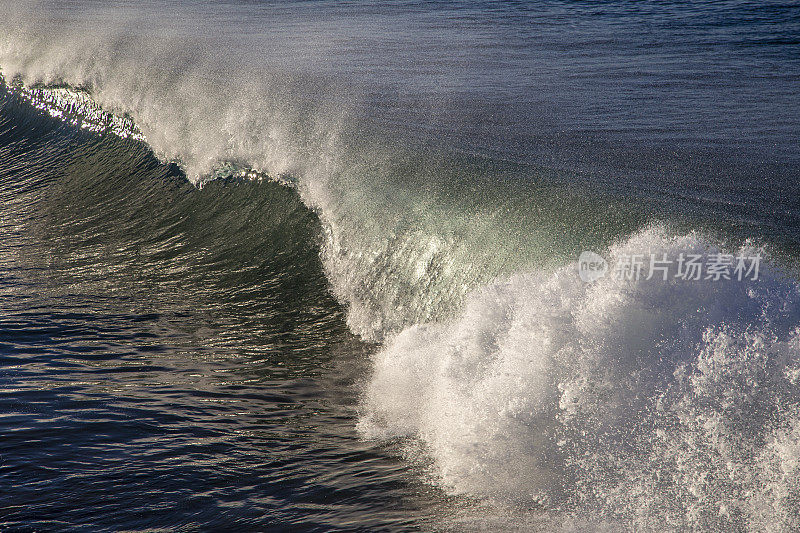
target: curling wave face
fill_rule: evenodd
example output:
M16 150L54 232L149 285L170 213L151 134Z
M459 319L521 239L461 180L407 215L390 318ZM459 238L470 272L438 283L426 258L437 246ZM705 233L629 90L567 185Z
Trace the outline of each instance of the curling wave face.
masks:
M273 116L253 100L228 102L223 99L207 109L202 102L194 109L189 91L177 101L152 100L155 96L139 95L137 99L169 110L168 117L190 108L208 118L201 128L175 120L164 122L160 113L110 102L106 112L93 100L96 92L105 101L103 89L90 94L67 86L39 84L31 89L17 77L7 90L50 115L91 131L147 142L162 159L178 162L198 187L216 178L234 177L274 181L295 189L308 207L317 213L322 224L321 256L333 292L348 308L348 323L352 330L368 340L381 341L411 324L437 320L457 312L467 292L501 274L512 273L527 265L553 267L587 247L601 245L642 225L648 219L645 210L579 186L568 188L547 183L547 171L517 164L431 149L425 152L359 136L342 141L338 125L314 126L309 134L308 116L288 118L288 111ZM246 127L216 130L209 123L231 114L259 119ZM294 133L270 131L265 140L259 133L285 119ZM139 116L158 118L155 126L140 126ZM197 136L211 135L211 140L183 139L185 131ZM202 93L214 92L204 81L192 89ZM103 88L107 82L95 79L89 85ZM187 151L165 136L186 142ZM91 76L74 77L86 86ZM243 136L254 143L242 148Z

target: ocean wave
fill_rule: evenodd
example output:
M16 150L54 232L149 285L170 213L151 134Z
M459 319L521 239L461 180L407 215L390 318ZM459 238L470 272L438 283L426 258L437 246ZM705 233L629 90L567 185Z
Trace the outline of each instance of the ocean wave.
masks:
M579 282L572 259L583 249L605 250L611 259L629 253L708 253L716 242L699 234L682 235L658 226L641 229L650 218L635 207L576 188L548 185L539 173L507 163L414 149L364 131L358 96L324 82L261 73L231 72L154 44L99 56L116 35L99 33L90 39L54 39L55 47L34 38L9 41L0 56L5 75L25 81L19 93L51 116L147 143L162 160L179 162L189 179L199 185L219 177L275 178L296 189L306 206L319 215L323 266L332 291L347 308L350 329L364 338L382 342L364 397L360 429L366 438L410 438L422 443L439 482L450 491L576 516L590 511L601 520L621 521L639 528L791 529L798 527L799 370L798 282L766 260L761 280L750 282L619 281L610 276L590 285Z

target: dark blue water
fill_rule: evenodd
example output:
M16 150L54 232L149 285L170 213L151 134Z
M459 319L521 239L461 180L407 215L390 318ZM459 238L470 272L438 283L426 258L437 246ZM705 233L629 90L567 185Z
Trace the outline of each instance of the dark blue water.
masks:
M357 391L354 383L363 372L369 347L355 340L344 325L341 308L328 294L314 243L316 220L291 192L279 186L238 183L210 185L201 192L134 144L74 133L5 99L2 108L3 202L1 351L2 461L0 465L2 521L9 530L107 529L112 530L193 529L264 530L404 527L419 519L404 464L357 438L353 424ZM269 209L274 203L285 207L278 216Z
M794 2L396 2L74 2L4 3L0 37L0 399L0 528L27 531L98 530L598 530L790 531L800 527L798 289L800 121L800 4ZM584 248L607 254L736 250L745 242L764 252L765 280L747 287L706 283L688 289L675 282L583 287L569 266Z

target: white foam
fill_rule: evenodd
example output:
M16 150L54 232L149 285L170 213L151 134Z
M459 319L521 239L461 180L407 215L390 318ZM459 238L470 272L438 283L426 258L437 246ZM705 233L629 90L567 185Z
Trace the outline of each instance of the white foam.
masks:
M563 512L566 521L577 514L631 524L638 529L714 529L787 530L798 526L798 416L800 353L798 284L767 265L758 281L619 280L610 275L593 284L581 283L574 263L552 273L531 272L495 282L470 294L461 317L447 324L417 325L406 329L374 357L375 371L364 396L360 431L369 438L412 437L421 441L433 461L439 481L452 492ZM653 227L612 248L607 256L612 262L629 253L709 253L715 249L698 235L675 237Z

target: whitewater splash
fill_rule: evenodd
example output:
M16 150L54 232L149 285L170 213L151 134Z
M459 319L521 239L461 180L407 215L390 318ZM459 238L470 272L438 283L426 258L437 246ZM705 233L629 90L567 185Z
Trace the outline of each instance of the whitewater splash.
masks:
M531 272L495 282L472 292L459 319L445 324L419 325L406 329L375 356L375 371L364 397L364 412L358 428L372 438L417 437L434 461L435 475L453 492L565 512L567 516L591 516L639 530L796 530L800 523L800 285L768 264L758 281L619 280L612 275L592 284L580 282L575 262L553 272ZM633 253L712 253L716 250L699 235L671 236L661 228L650 228L609 249L612 260Z
M451 491L576 515L583 513L645 529L669 528L783 530L800 527L798 456L800 452L798 282L767 264L757 282L618 281L610 277L590 285L580 283L574 264L559 267L578 250L617 240L609 254L704 252L712 243L698 235L676 237L657 227L631 235L642 219L615 206L551 188L519 188L495 179L499 171L447 157L422 157L386 142L352 134L360 127L357 95L315 87L326 99L298 98L305 80L215 70L215 64L139 43L133 53L96 56L97 50L125 50L109 45L113 32L86 40L58 38L58 46L17 38L0 55L7 76L19 75L30 87L38 82L90 86L92 99L118 114L111 121L144 138L162 159L179 161L196 184L219 175L219 170L247 168L261 175L286 176L323 222L322 257L333 291L348 308L348 323L355 333L386 344L374 357L375 371L365 393L359 429L369 438L411 437L422 442L440 482ZM89 99L38 88L25 94L53 116L77 106L95 111Z

